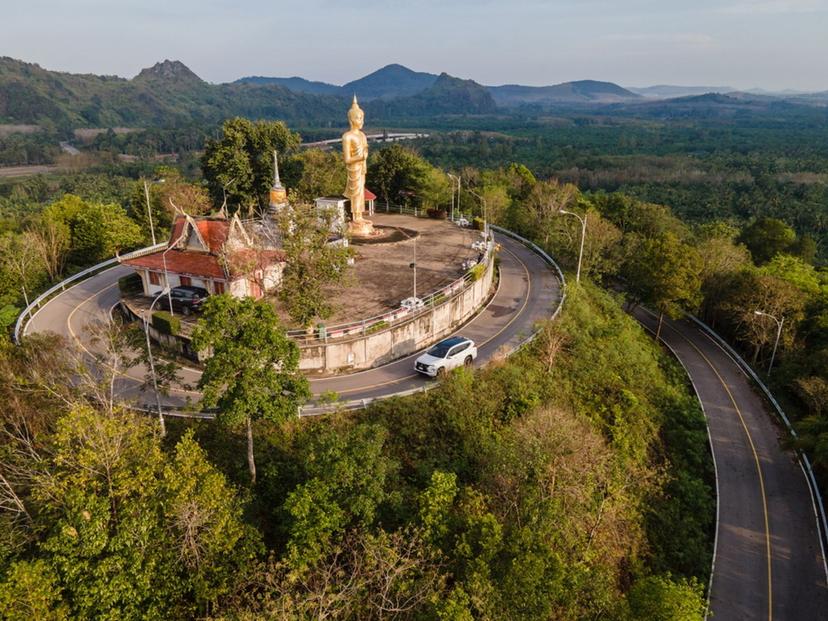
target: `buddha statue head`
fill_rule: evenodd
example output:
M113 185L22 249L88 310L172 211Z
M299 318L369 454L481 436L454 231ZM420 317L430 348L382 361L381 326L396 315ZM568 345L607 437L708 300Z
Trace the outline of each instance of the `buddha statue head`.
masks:
M348 119L351 129L362 129L364 121L364 111L359 107L356 95L354 95L352 105L348 112Z

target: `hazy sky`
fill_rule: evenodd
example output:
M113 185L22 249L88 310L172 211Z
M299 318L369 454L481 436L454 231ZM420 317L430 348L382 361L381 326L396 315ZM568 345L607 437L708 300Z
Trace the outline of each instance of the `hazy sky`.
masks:
M576 79L610 80L627 86L674 84L828 90L828 0L299 0L0 0L0 54L38 63L48 69L133 76L141 69L165 58L181 60L204 79L213 82L231 81L245 75L300 76L341 84L395 61L417 70L448 73L487 84L517 83L541 85Z

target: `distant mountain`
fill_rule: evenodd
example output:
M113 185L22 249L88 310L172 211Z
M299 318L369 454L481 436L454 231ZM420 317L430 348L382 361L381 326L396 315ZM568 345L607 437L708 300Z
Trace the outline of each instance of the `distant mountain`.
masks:
M248 77L229 84L211 84L204 81L180 61L165 60L145 69L132 79L49 71L37 65L0 56L0 124L31 124L68 129L83 127L165 127L199 124L209 126L236 115L256 119L281 119L297 127L343 127L350 96L356 92L368 114L369 124L392 123L396 120L442 116L508 114L512 110L531 111L531 107L587 107L602 113L652 118L716 118L725 120L741 115L771 116L796 114L820 120L828 103L828 92L783 97L732 91L726 94L709 93L666 99L643 97L610 82L578 81L543 87L508 85L488 87L443 73L438 75L413 71L400 65L390 65L341 87L299 78ZM663 94L669 89L701 89L705 87L647 87Z
M392 99L411 96L420 93L433 86L438 81L438 76L434 74L414 71L398 64L390 64L360 79L349 82L342 86L342 91L348 96L356 94L360 100L383 99Z
M822 106L828 105L828 91L823 91L821 92L811 93L794 96L787 98L791 101L813 105Z
M562 83L551 86L538 87L514 85L491 86L487 87L497 104L504 107L512 107L527 104L588 103L609 103L630 101L640 99L638 95L613 83L589 80Z
M709 93L728 93L737 89L725 86L688 86L666 85L656 85L642 88L631 87L627 87L627 90L647 98L662 99L666 99L698 95L703 95Z
M0 60L0 123L46 123L65 128L126 126L131 127L168 126L192 123L216 123L230 116L241 115L253 118L278 118L301 123L326 123L341 120L344 101L335 97L297 93L278 85L229 84L213 85L205 82L180 62L167 60L143 70L132 80L109 76L83 75L49 71L39 66L2 56Z
M366 112L375 118L384 119L414 116L429 116L471 114L471 115L492 114L497 112L497 106L492 96L485 87L471 80L464 80L442 73L429 88L414 95L390 100L376 99L365 104Z
M273 77L251 76L235 80L234 84L275 85L281 86L297 93L320 94L340 95L343 92L340 86L319 81L312 81L299 77Z
M751 94L764 95L774 97L792 97L810 94L806 91L800 91L792 89L787 89L776 91L759 88L754 88L743 91Z
M810 124L816 122L824 123L828 118L817 103L807 103L746 93L735 92L727 94L710 93L670 99L656 100L652 99L630 104L614 104L606 106L602 113L609 115L666 120L687 120L711 122L732 123L733 121L766 123L770 120L776 122L781 118Z
M148 68L142 69L134 79L135 83L164 83L180 85L185 84L204 84L203 80L193 72L185 65L179 61L164 60Z
M390 65L345 87L326 85L331 93L312 93L295 90L315 83L298 78L292 81L293 90L271 78L250 78L227 84L211 84L202 80L181 62L166 60L143 70L134 79L53 72L36 65L9 58L0 58L0 124L48 124L67 129L82 127L125 127L178 126L194 123L211 124L236 115L257 119L281 119L295 125L344 125L349 95L355 90L362 100L371 122L398 118L425 117L452 114L488 114L496 112L496 104L484 87L470 80L463 80L444 74L432 78L397 65Z

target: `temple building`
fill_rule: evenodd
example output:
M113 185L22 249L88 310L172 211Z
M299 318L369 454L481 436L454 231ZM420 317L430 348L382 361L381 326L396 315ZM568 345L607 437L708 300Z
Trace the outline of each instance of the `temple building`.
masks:
M186 215L179 215L174 222L167 248L159 252L128 260L123 262L135 268L142 280L144 295L155 296L163 290L165 281L170 287L183 286L197 286L206 289L209 294L229 293L237 297L261 298L266 292L276 288L280 282L285 263L283 251L271 248L263 248L255 242L237 215L229 219L221 217L193 217Z

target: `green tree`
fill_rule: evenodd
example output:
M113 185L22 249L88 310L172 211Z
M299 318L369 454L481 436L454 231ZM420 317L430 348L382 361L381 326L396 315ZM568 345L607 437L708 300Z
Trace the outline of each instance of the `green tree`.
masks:
M0 617L9 621L31 621L35 619L46 621L61 621L69 619L68 608L61 600L58 578L45 561L40 559L33 561L18 561L11 566L6 573L5 578L0 584Z
M372 152L368 167L366 183L368 187L373 188L389 206L399 200L401 195L408 193L418 194L426 182L429 174L430 165L414 152L398 144L393 144L376 151Z
M22 434L13 441L29 451L18 458L10 488L23 498L27 487L31 490L25 527L37 560L33 563L17 562L0 584L0 605L12 619L27 606L41 618L101 618L146 619L191 618L201 613L232 587L240 567L250 561L257 548L256 537L241 519L242 507L221 473L215 470L189 434L180 440L169 460L162 452L161 440L150 421L116 411L111 414L80 405L60 417L45 442L30 443ZM29 600L22 600L20 589L24 589Z
M268 193L274 176L273 153L275 149L284 158L299 146L300 136L290 131L284 123L269 121L252 121L237 117L225 121L222 127L222 134L219 138L207 141L201 163L203 173L214 204L222 204L225 190L229 206L234 209L266 208L268 202Z
M767 217L761 217L744 229L738 240L747 246L757 264L763 264L769 261L779 253L787 251L796 240L796 235L793 229L779 219Z
M137 223L128 217L126 211L119 205L112 203L107 204L85 201L77 196L67 194L47 207L42 214L43 227L47 227L69 231L69 260L77 265L87 265L105 260L124 250L132 249L142 243L144 236ZM47 264L54 262L47 256L46 260Z
M703 621L705 614L705 603L703 593L703 587L695 580L674 580L669 576L653 576L639 580L633 586L627 598L629 609L628 618L633 621Z
M727 295L719 299L716 309L738 339L750 346L753 352L752 359L754 364L758 361L760 354L774 344L778 325L768 317L755 315L756 310L775 316L778 320L785 319L780 344L781 350L789 347L794 341L798 324L802 320L807 296L800 288L781 278L754 270L745 270L730 280Z
M130 196L128 213L133 220L138 223L148 242L151 238L150 217L147 211L147 196L148 194L153 226L156 234L156 241L161 242L170 229L176 213L176 207L190 215L196 216L209 214L212 209L212 203L206 188L187 182L176 169L161 167L156 170L157 181L148 181L140 180L134 183Z
M231 428L246 426L247 442L247 457L251 480L255 485L256 477L252 423L257 420L280 422L296 416L298 406L310 396L307 380L298 371L299 347L287 336L272 307L266 301L256 301L249 298L239 299L226 295L211 296L205 303L203 315L192 335L192 342L197 351L210 353L198 385L203 391L203 406L218 408L217 422Z
M326 196L340 196L345 188L347 175L343 159L337 151L324 151L320 149L305 149L280 163L281 178L285 184L301 202L311 202L316 198Z
M22 291L25 297L31 300L33 291L46 278L46 271L42 255L39 253L32 233L28 232L23 234L7 233L0 237L0 306L17 301Z
M279 218L282 246L286 261L279 292L279 297L294 322L303 327L308 327L315 318L327 319L334 310L331 300L330 287L344 282L347 277L348 260L352 255L350 248L343 245L330 243L330 236L334 226L333 213L318 213L313 205L300 204L283 211Z
M656 338L660 338L663 316L667 315L674 318L680 317L683 311L696 309L701 300L701 283L700 278L702 266L701 258L695 248L680 241L674 233L669 231L652 238L643 238L637 235L631 236L626 250L627 256L622 269L626 282L628 293L634 302L650 304L659 312L659 321Z

